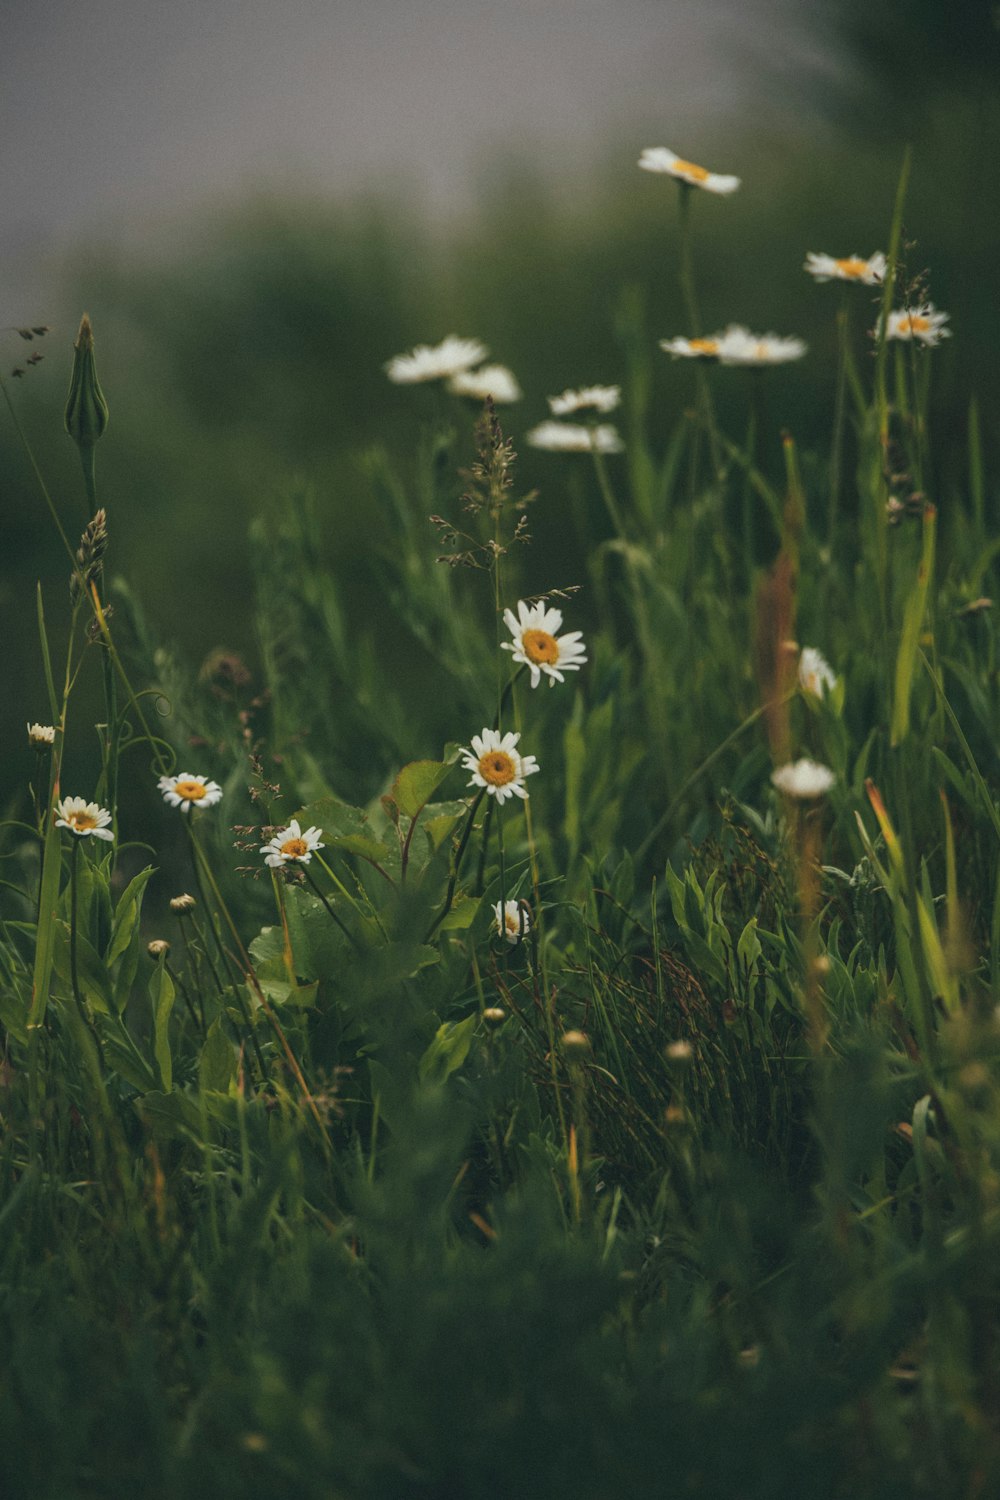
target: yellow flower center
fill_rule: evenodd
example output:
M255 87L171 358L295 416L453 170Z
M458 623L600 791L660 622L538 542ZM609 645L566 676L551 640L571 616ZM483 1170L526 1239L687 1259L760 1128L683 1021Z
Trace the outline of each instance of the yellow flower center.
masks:
M708 338L694 338L689 341L689 348L698 354L706 356L715 356L718 352L718 341Z
M287 858L301 858L309 852L309 847L305 839L292 837L286 840L280 845L280 853Z
M556 664L559 659L559 649L557 641L551 634L539 629L532 629L524 632L522 636L522 646L525 653L532 662L539 663Z
M521 924L519 914L513 914L508 912L505 917L505 925L508 933L519 936L521 931Z
M516 779L517 771L514 760L508 753L501 750L490 750L479 759L478 766L479 773L487 783L496 786L505 786Z
M98 823L97 817L90 813L82 810L78 810L69 813L66 820L72 827L81 832L88 831L97 827Z
M204 783L193 780L182 780L175 783L174 791L182 800L197 801L205 797L207 789Z
M674 171L694 178L697 182L702 182L706 180L710 174L702 167L680 159L674 162Z
M858 278L864 275L867 269L867 262L857 257L837 258L835 264L844 276L850 278Z
M930 330L931 324L928 318L918 314L909 314L900 321L900 330L912 334L926 333Z

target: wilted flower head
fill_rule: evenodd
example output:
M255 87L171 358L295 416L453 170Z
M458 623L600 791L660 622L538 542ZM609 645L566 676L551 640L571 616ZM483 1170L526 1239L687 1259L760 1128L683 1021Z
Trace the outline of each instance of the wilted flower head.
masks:
M620 386L595 386L573 390L569 388L560 395L547 398L550 409L554 416L563 416L582 411L590 410L606 414L616 409L620 404L621 393Z
M781 791L794 800L810 800L823 796L832 786L836 779L835 774L827 767L810 759L804 758L775 769L771 777L772 783Z
M834 280L862 283L868 285L880 284L884 279L887 267L886 256L881 252L876 252L866 259L854 253L847 257L837 258L821 253L808 252L803 269L813 276L816 281L821 283Z
M77 836L93 836L106 841L113 841L114 835L109 825L111 821L111 813L94 802L89 802L80 797L66 797L57 802L55 826L66 828Z
M706 360L718 360L721 341L725 335L721 334L690 339L679 337L660 340L660 347L675 358L686 358Z
M516 749L521 734L509 732L501 737L499 730L484 728L481 735L473 736L470 750L464 753L463 768L473 773L469 783L484 789L500 803L514 795L526 801L528 795L523 780L540 769L534 756L521 756Z
M740 187L740 177L715 174L678 156L667 147L644 148L638 163L640 168L651 172L668 174L689 186L696 186L717 194L730 194Z
M158 788L161 792L165 801L173 807L186 811L193 807L205 808L215 805L223 795L222 788L215 782L191 773L181 773L174 776L161 776L158 780Z
M531 930L531 915L526 903L508 899L505 903L496 902L494 908L494 920L497 932L502 934L511 946L518 944Z
M55 728L37 723L27 723L27 730L29 745L36 749L42 749L54 745Z
M504 620L513 637L513 642L501 642L501 648L512 652L514 661L529 667L532 687L537 687L543 673L549 678L551 687L564 680L563 672L577 669L587 661L580 631L557 637L563 618L558 608L547 608L544 602L529 605L521 599L517 606L517 616L509 609L504 610Z
M492 364L476 370L458 372L449 381L447 389L452 394L480 401L491 398L495 404L507 404L522 400L523 393L513 373L504 365Z
M186 892L169 900L169 904L171 911L178 916L182 916L194 910L197 904L196 898Z
M821 698L836 685L836 676L823 656L816 648L804 647L801 652L798 665L798 680L803 691L817 698Z
M760 367L788 362L801 358L807 351L807 345L801 339L793 337L781 337L772 333L760 335L752 333L742 325L730 325L718 341L718 356L720 363L731 366Z
M951 330L944 326L950 315L936 310L933 304L928 302L916 308L898 309L890 312L885 330L885 338L907 341L916 340L930 347L936 345L940 340L951 336Z
M539 449L556 452L597 452L603 454L620 453L623 449L622 441L615 426L611 424L600 424L593 427L550 420L540 423L526 434L526 439L530 445Z
M265 865L276 869L290 862L309 863L313 852L324 847L321 837L322 830L314 825L302 831L297 819L293 819L287 827L276 831L268 843L260 848L260 852L265 855Z
M477 340L450 335L437 346L419 345L407 354L395 356L384 367L391 382L401 384L418 383L438 379L447 379L481 362L488 354L487 347Z

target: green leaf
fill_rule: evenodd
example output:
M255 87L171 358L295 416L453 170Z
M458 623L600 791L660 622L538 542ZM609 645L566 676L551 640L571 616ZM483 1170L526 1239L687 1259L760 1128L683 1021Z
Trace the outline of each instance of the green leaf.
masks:
M154 871L154 866L148 866L132 879L122 893L116 906L111 940L106 955L106 962L109 966L124 954L138 925L144 891L147 884Z
M445 1022L438 1029L433 1040L420 1060L418 1072L421 1081L443 1082L464 1063L470 1049L474 1031L479 1017L474 1013L460 1022Z
M221 1017L217 1017L209 1029L199 1058L198 1069L200 1089L223 1093L227 1092L236 1075L237 1061L236 1050L226 1034Z
M421 811L452 770L452 763L423 760L408 764L401 769L393 784L390 796L402 815L413 818Z
M927 598L934 558L935 510L928 508L924 515L923 550L916 580L907 599L896 664L894 701L891 728L891 745L896 748L905 738L909 731L911 688L916 665L920 635L926 610Z
M103 960L86 937L78 931L76 944L77 978L81 992L95 1011L111 1015L114 1009L110 978ZM60 919L56 924L53 947L53 965L58 976L69 991L72 987L71 940L69 924Z
M161 954L149 985L149 994L152 1007L154 1030L154 1054L164 1090L169 1093L172 1087L172 1062L169 1037L169 1021L175 999L175 988L166 967L165 956Z

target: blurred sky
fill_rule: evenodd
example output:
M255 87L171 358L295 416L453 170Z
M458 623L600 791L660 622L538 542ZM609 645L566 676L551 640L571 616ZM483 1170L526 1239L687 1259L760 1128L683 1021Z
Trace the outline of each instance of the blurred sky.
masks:
M786 100L800 109L807 78L834 68L791 0L287 0L0 0L0 324L36 318L63 251L82 234L108 240L150 239L184 208L276 188L307 187L334 194L359 188L402 192L444 218L470 200L475 171L491 151L534 150L543 176L585 181L586 167L615 131L639 120L655 134L646 142L694 153L699 129L740 108L774 116Z

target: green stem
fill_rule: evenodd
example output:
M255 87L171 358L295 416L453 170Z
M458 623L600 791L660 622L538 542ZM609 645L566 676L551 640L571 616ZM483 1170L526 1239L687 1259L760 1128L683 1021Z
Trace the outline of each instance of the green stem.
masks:
M302 866L307 881L335 923L357 952L364 952L363 947L358 939L347 927L323 891L306 865Z
M832 552L835 542L840 503L841 482L850 337L849 302L850 289L845 285L841 291L841 300L837 315L838 347L838 363L836 383L830 465L830 484L828 502L827 542Z
M424 938L424 943L428 943L450 910L453 902L456 885L476 814L487 790L483 787L478 793L470 809L455 858L444 903L441 910L431 924Z
M77 949L78 903L78 863L80 835L71 834L72 842L70 883L71 889L70 957L71 983L75 1002L82 1020L92 1035L102 1070L104 1066L103 1051L97 1029L84 1001L79 985Z

